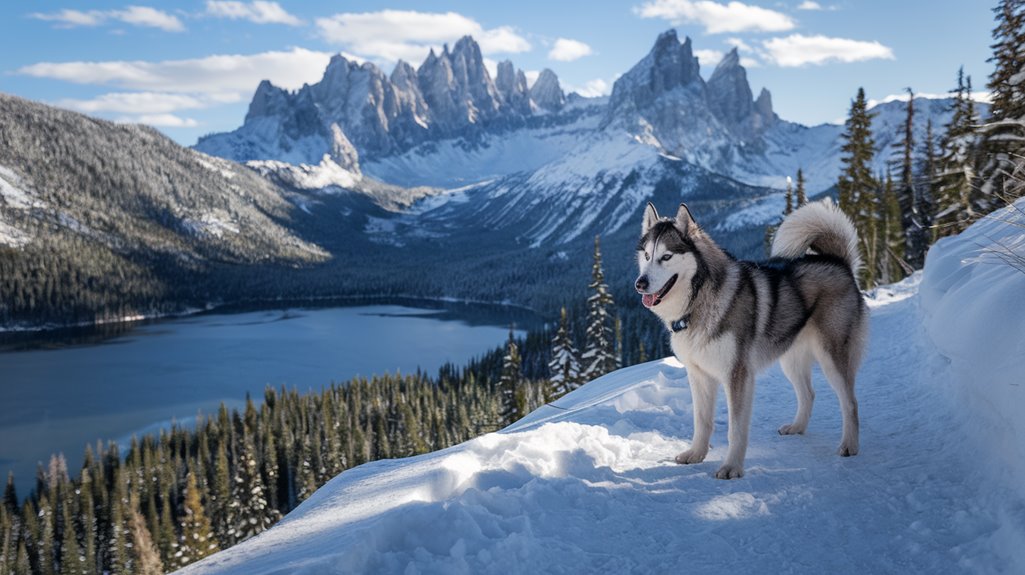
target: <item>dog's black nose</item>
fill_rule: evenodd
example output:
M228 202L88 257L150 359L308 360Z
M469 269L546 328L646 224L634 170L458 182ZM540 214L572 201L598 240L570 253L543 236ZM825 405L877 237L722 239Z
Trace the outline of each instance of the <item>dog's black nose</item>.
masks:
M638 292L642 292L647 291L649 286L649 282L646 276L642 276L635 281L635 287Z

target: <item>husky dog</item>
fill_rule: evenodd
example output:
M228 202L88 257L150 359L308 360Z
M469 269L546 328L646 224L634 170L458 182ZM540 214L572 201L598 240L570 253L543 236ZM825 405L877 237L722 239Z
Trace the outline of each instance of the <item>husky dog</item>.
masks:
M709 450L718 384L724 386L728 409L728 452L715 477L726 480L743 476L756 374L778 359L796 394L798 405L793 421L778 428L781 435L802 434L807 427L814 397L811 380L812 362L817 360L838 397L844 420L838 455L855 456L859 448L859 422L854 380L867 340L868 311L854 276L860 265L856 232L850 220L827 200L805 205L788 216L775 233L771 259L761 263L738 261L717 245L694 221L687 206L681 203L675 218L660 218L653 205L647 204L637 254L640 273L635 285L644 306L655 312L671 333L672 351L687 368L693 398L694 432L691 448L675 457L679 464L701 463Z

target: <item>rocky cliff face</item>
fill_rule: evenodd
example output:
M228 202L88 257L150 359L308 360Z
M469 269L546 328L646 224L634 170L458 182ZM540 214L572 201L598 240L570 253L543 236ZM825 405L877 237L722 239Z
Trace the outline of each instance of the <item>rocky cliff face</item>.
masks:
M244 125L234 132L203 137L196 145L198 150L238 161L274 159L294 163L318 164L325 154L340 165L351 164L352 153L370 158L393 155L425 142L451 138L497 126L518 125L538 113L560 110L566 99L555 74L547 69L532 90L528 88L525 74L507 61L499 65L498 79L491 79L478 44L467 35L450 48L446 45L440 54L432 51L418 69L400 60L389 78L372 63L355 63L338 54L332 58L320 82L290 93L264 81L258 87ZM348 155L336 155L344 148ZM350 145L339 144L344 138Z
M649 54L615 82L604 124L622 126L674 154L705 165L713 165L722 161L730 148L756 141L775 119L771 106L771 97L764 88L756 103L736 49L727 54L717 66L707 82L700 77L698 59L694 57L690 38L680 42L674 29L660 35Z

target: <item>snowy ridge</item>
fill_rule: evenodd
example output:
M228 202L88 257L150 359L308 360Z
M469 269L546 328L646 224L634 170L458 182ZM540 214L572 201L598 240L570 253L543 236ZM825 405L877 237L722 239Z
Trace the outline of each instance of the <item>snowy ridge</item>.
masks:
M1025 567L1025 493L1020 480L1025 458L1025 427L1020 416L1025 404L1020 378L1025 366L1021 348L1025 311L1008 312L1007 298L1025 290L1025 273L986 260L987 243L1022 251L1023 229L995 221L976 225L962 236L941 242L929 256L925 273L872 293L871 340L858 382L863 451L853 459L834 456L841 424L835 401L819 372L813 376L820 399L805 436L778 436L775 426L791 418L796 400L777 366L758 378L746 477L730 482L712 478L726 448L725 406L719 402L713 448L704 464L677 466L670 458L688 446L692 407L685 368L672 358L623 369L593 381L506 429L433 454L366 464L337 476L270 531L182 570L186 573L592 573L718 571L726 565L739 572L1021 572ZM1025 223L1023 214L1006 210L999 217ZM967 330L947 330L952 321L967 322Z

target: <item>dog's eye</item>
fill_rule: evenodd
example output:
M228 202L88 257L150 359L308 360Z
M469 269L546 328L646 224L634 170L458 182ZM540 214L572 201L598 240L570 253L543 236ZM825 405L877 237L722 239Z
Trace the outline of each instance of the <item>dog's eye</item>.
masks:
M650 261L650 254L646 252L644 252L644 255L645 261Z
M672 257L673 253L666 253L659 259L663 262L669 261Z

